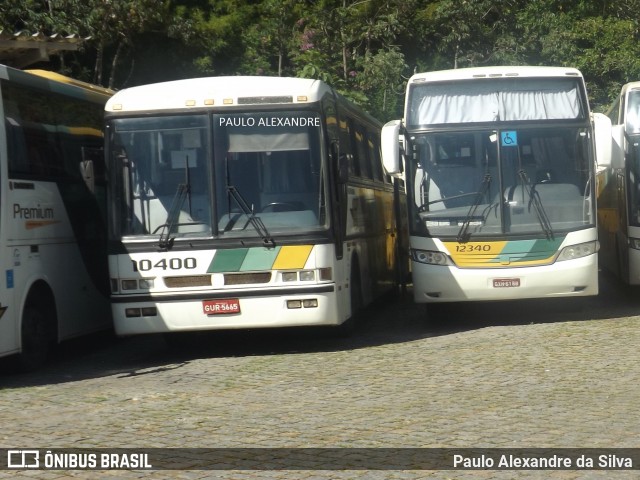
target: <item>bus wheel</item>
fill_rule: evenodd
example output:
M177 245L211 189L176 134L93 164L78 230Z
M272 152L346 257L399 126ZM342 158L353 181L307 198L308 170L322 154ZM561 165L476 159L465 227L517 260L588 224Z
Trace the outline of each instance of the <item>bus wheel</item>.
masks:
M25 308L23 314L21 332L21 351L18 355L18 368L20 371L27 372L33 371L43 366L46 362L51 352L53 341L52 329L49 326L47 318L40 308L28 304Z

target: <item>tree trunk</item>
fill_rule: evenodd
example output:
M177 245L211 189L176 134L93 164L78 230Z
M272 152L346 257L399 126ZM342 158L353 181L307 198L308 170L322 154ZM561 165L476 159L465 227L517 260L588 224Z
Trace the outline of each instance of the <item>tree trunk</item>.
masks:
M96 59L94 70L94 74L93 83L97 85L102 85L103 58L104 52L104 44L101 40L97 48Z
M114 85L115 79L115 75L120 55L125 41L120 41L117 48L112 61L109 81L108 88L112 89Z

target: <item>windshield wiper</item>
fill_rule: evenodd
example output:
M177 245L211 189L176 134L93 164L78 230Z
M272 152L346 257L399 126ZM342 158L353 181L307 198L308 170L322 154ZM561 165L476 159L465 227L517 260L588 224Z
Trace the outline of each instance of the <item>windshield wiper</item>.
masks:
M180 212L185 201L188 198L189 217L192 215L191 197L191 186L189 164L189 157L185 156L185 183L179 184L167 216L166 222L159 227L162 228L159 240L159 246L161 250L168 250L173 246L174 238L170 238L171 231L178 221Z
M170 236L172 229L177 223L182 206L190 191L190 185L182 183L178 185L178 187L171 204L165 223L160 226L162 229L159 240L159 247L163 250L168 250L173 246L174 238Z
M528 209L530 212L532 204L535 211L541 228L548 240L554 239L554 235L550 221L541 201L539 193L536 191L535 186L530 186L527 175L524 170L520 170L518 174L522 182L523 189L526 190L529 198Z
M263 240L264 244L272 247L276 246L274 240L268 231L261 218L256 216L252 208L251 208L235 186L231 185L227 185L227 190L246 216L258 234Z
M492 178L490 174L486 173L484 177L479 191L475 193L476 197L468 212L458 233L457 240L460 243L464 243L468 241L470 237L470 233L468 231L470 224L481 201L485 196L489 189Z

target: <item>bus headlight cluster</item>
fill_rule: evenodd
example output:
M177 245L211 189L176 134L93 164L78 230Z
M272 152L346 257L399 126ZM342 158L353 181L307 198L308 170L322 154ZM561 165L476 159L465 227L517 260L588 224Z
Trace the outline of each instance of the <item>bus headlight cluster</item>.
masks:
M630 247L637 250L640 250L640 239L635 238L631 238L629 239L630 243Z
M443 252L423 250L411 249L411 258L415 261L421 263L435 265L452 265L452 263L448 256Z
M143 290L148 290L154 288L154 278L142 278L138 279L120 279L118 282L118 279L111 279L111 284L112 292L124 291Z
M595 241L574 245L569 246L564 248L560 253L558 257L557 261L571 260L580 258L591 255L596 253L598 249L598 243Z
M318 308L318 299L302 299L300 300L287 300L286 304L288 309L312 308Z
M125 316L128 318L147 317L158 316L157 307L145 307L139 308L137 307L125 308Z
M285 271L281 273L281 278L283 282L292 282L297 281L308 282L315 281L317 277L317 279L321 281L328 281L332 280L332 270L329 266L329 268L321 268L316 270Z

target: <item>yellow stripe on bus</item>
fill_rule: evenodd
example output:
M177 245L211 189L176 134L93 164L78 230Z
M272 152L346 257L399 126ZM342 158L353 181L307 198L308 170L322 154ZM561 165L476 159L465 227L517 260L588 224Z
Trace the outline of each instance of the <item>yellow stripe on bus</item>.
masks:
M306 263L313 247L312 245L301 245L299 246L283 246L275 260L272 268L280 270L285 269L302 269Z
M483 267L488 264L495 263L497 258L504 248L508 241L488 241L486 242L469 242L465 243L453 242L443 242L446 249L456 265L462 267Z

